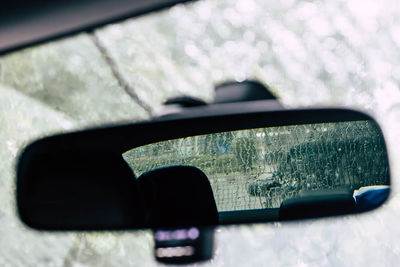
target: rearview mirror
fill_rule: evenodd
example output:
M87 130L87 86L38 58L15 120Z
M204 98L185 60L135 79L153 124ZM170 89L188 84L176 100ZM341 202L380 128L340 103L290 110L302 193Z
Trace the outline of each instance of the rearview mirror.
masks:
M379 206L387 199L390 189L390 173L385 143L380 128L372 118L359 112L341 109L294 110L270 111L252 105L235 103L235 109L204 112L204 108L183 114L130 125L84 131L45 138L28 146L21 155L18 167L17 201L20 218L32 228L51 230L84 230L162 228L249 223L308 218L356 213L373 209Z

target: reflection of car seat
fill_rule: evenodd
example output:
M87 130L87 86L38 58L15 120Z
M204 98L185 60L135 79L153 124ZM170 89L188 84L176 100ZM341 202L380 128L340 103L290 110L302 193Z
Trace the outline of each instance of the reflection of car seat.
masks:
M64 151L55 156L43 154L39 160L46 163L46 167L38 163L39 168L33 163L30 167L31 176L25 182L18 195L21 215L28 219L32 226L47 229L51 228L60 229L126 229L140 227L143 217L137 197L136 179L131 169L119 154L113 154L108 151L83 151L79 153Z
M142 175L138 179L138 186L144 202L146 217L146 226L154 228L160 228L209 225L214 225L218 223L218 213L211 186L208 179L204 173L197 168L188 166L172 166L151 171Z
M288 199L282 202L279 212L279 218L282 220L321 217L326 216L330 216L353 213L355 212L355 203L352 190L342 189L337 189L335 190L321 190L300 192L299 197Z

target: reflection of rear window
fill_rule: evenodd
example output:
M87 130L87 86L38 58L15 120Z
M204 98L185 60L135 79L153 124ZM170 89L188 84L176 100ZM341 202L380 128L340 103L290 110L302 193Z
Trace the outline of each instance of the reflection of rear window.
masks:
M278 208L284 199L295 197L300 190L311 190L346 187L354 190L362 186L388 184L389 170L381 167L387 165L387 156L383 140L379 130L373 122L367 121L357 121L355 122L327 123L253 129L196 136L160 142L133 149L123 154L124 158L138 177L145 172L162 167L176 165L187 165L194 166L202 170L208 177L212 186L219 211L270 208Z

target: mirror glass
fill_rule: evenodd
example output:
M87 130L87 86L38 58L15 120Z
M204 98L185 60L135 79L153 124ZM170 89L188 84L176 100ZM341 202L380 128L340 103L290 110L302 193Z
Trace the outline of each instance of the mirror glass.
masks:
M211 117L194 119L153 122L60 135L39 140L26 148L18 165L17 190L17 203L21 220L35 229L68 230L134 229L147 228L157 229L196 226L207 226L262 222L321 217L356 213L371 210L383 204L389 195L390 173L385 141L378 125L366 116L349 111L318 111L269 112L259 115ZM315 116L316 112L327 119L323 121L308 120L308 116ZM362 119L337 119L332 116L354 116ZM295 116L300 116L292 122L284 121L289 118L293 120ZM274 123L273 118L283 122ZM245 120L252 125L247 127Z
M388 188L389 182L389 170L384 140L378 127L373 121L349 121L251 129L208 134L159 142L135 148L124 153L123 157L138 177L148 172L170 166L192 166L201 170L207 177L211 186L216 205L219 213L223 212L270 209L279 209L285 200L297 198L318 192L323 195L334 192L347 192L355 199L358 190L365 191ZM188 183L187 191L195 192L197 188Z

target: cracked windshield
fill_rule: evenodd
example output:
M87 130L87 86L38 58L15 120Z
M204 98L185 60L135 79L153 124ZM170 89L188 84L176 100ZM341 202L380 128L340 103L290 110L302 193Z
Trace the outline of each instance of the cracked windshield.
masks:
M211 102L217 85L227 81L257 80L267 85L285 107L316 106L320 105L351 107L371 113L382 127L388 146L392 175L395 182L399 172L400 153L398 149L400 134L400 69L398 62L400 55L400 8L397 0L311 1L273 0L202 0L99 28L90 34L84 33L0 56L0 246L0 266L154 266L152 231L59 233L40 232L29 229L19 221L15 205L15 164L21 149L36 138L89 127L131 122L148 119L162 112L164 102L169 98L185 95ZM297 192L297 188L338 186L344 183L358 188L357 172L374 173L381 156L362 152L364 147L380 150L379 138L369 141L358 134L357 129L369 129L372 137L375 131L374 125L359 121L351 127L341 124L312 126L307 125L260 129L201 136L167 142L159 149L160 144L135 149L123 154L137 174L167 164L194 164L209 175L220 211L278 206L281 199ZM400 249L398 245L400 208L395 184L393 197L386 206L376 212L379 216L351 216L341 219L291 224L268 224L264 226L219 228L216 234L216 249L214 259L207 264L214 266L264 266L267 261L273 266L320 266L389 265L397 262ZM334 162L329 158L317 158L325 148L348 155L367 159L349 172L339 164L346 162ZM336 172L329 173L330 180L318 180L314 185L298 181L291 184L285 182L285 174L295 177L304 176L309 182L320 170L315 167L317 163L334 165ZM339 140L320 146L318 142L332 133L336 126L348 138L358 137L357 142L348 147ZM311 138L307 145L291 146L293 138ZM383 184L386 173L371 176L371 184ZM159 160L154 164L145 157L158 153ZM292 162L301 162L310 168L296 169ZM145 156L136 162L130 160L142 151ZM175 159L167 159L168 153L181 153ZM303 158L302 151L310 151L310 158ZM212 154L207 160L203 156L206 152ZM167 149L175 146L179 148L175 152ZM239 183L239 187L232 189L232 183ZM337 180L336 174L346 173ZM249 199L240 202L240 197Z
M176 165L185 165L194 166L202 170L207 176L211 184L218 211L226 211L271 208L279 208L282 202L287 199L297 197L301 190L342 189L356 190L363 186L382 185L389 185L389 172L385 145L379 130L372 121L354 121L352 122L324 123L318 124L274 127L225 132L191 137L160 142L136 148L124 153L124 158L137 176L157 168Z

